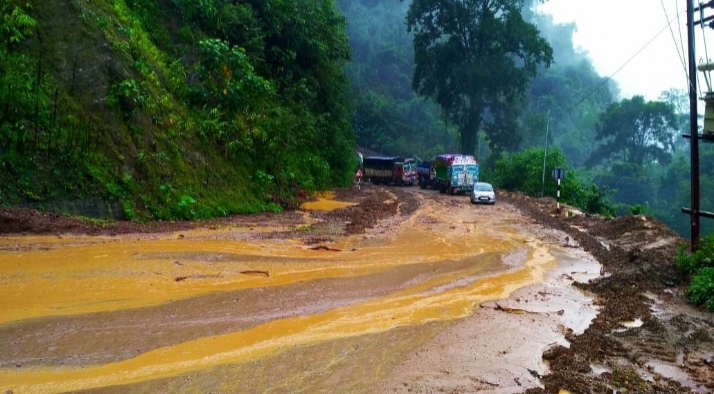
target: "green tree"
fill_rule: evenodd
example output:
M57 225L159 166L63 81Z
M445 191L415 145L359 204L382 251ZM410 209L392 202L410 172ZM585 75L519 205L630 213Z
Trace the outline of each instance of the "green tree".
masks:
M690 112L689 103L689 93L684 89L680 89L672 88L662 92L659 97L658 101L669 103L673 106L677 119L677 134L690 133L690 123L689 116ZM678 151L688 149L689 141L683 138L678 134L675 139L675 145ZM699 115L700 119L702 119L703 115Z
M615 212L614 206L609 199L611 192L608 187L600 188L594 184L587 186L578 172L568 167L565 157L558 149L550 150L546 156L545 175L543 171L544 150L532 148L511 156L504 154L495 162L492 183L499 188L511 191L519 191L533 197L541 197L541 193L546 196L556 196L558 185L551 175L554 168L559 167L566 169L566 176L561 185L562 193L562 201L585 210L586 212L614 216Z
M433 100L420 98L412 89L411 80L414 68L413 57L413 36L407 32L404 20L409 5L401 2L376 2L372 0L337 0L349 22L347 26L352 56L347 68L352 88L351 95L355 102L352 124L359 147L378 153L393 155L429 157L445 151L455 151L457 146L456 130L451 123L445 122L441 109Z
M596 130L596 139L602 143L590 156L586 164L592 166L604 161L617 159L641 166L651 164L655 162L666 165L671 161L671 153L674 148L674 138L677 127L677 119L672 104L658 101L645 101L642 96L635 96L631 99L625 99L618 103L613 103L600 115Z
M571 64L556 63L548 69L540 68L538 74L533 80L529 90L530 104L523 114L524 138L523 147L542 147L544 143L543 135L546 125L545 114L549 111L550 118L549 127L552 138L549 144L560 148L570 164L576 167L582 166L596 146L595 129L599 114L614 100L607 80L596 73L590 61L583 59Z
M37 25L36 20L28 15L24 9L19 5L14 3L22 3L9 0L3 0L0 4L0 15L2 15L0 22L0 40L6 45L13 43L19 43L32 34ZM26 3L25 8L31 8L30 4Z
M462 152L473 153L476 146L476 135L484 123L492 149L497 150L515 146L517 137L515 120L520 110L521 100L530 80L536 74L539 63L549 66L552 60L552 49L533 24L524 21L521 12L524 0L494 0L490 1L468 0L414 0L410 6L406 19L409 32L414 34L415 69L412 82L413 87L418 94L433 98L445 111L459 129Z

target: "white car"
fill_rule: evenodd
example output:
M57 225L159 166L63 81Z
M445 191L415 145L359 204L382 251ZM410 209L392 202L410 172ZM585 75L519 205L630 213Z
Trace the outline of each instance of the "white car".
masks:
M496 200L495 193L493 187L490 183L482 182L478 182L474 184L474 186L470 198L472 204L482 203L494 205Z

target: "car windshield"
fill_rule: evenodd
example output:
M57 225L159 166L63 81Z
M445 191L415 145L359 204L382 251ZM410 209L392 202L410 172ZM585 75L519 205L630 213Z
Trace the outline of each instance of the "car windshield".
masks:
M493 191L492 185L488 184L476 184L474 188L475 188L476 191Z

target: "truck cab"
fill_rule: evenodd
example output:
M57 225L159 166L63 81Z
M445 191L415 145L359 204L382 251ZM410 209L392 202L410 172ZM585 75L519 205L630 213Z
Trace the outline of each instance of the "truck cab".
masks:
M453 194L472 190L475 184L479 179L479 164L473 156L460 154L443 154L435 157L434 164L436 171L436 177L435 186L438 186L441 193L446 192Z
M413 158L406 158L402 164L402 171L401 175L402 179L402 183L406 185L412 185L416 184L417 180L417 172L416 168L417 164Z

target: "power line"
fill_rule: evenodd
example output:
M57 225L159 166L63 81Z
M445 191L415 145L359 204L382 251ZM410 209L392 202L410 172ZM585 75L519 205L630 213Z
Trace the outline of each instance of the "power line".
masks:
M682 64L685 75L685 80L689 80L688 72L687 69L686 62L683 55L684 49L682 43L682 53L680 53L680 47L677 42L674 33L671 22L668 26L677 52L678 58ZM664 3L664 0L660 0L665 17L665 20L670 20ZM680 43L682 42L681 33L681 25L679 25L679 17L677 16L678 25L680 36ZM678 0L677 2L677 9L678 7ZM686 83L689 84L689 82Z
M665 26L656 34L622 65L609 76L603 80L600 84L586 94L579 100L565 111L567 113L581 104L591 95L612 79L616 74L620 71L636 57L645 49L671 25L679 16L681 14L686 11L686 6L685 9L678 12L677 16L668 21L668 24Z
M682 28L680 18L678 13L677 18L677 22L678 30L680 38L680 45L682 49L683 59L684 57L684 46L682 34ZM700 79L697 78L697 84L698 90L701 94L702 89L701 88L701 83ZM687 85L691 86L692 85L689 76L687 78ZM678 0L675 0L675 5L676 9L679 9L679 5ZM687 71L685 66L685 71L688 75L688 69ZM690 87L693 89L694 91L694 87ZM686 10L686 5L685 8Z

